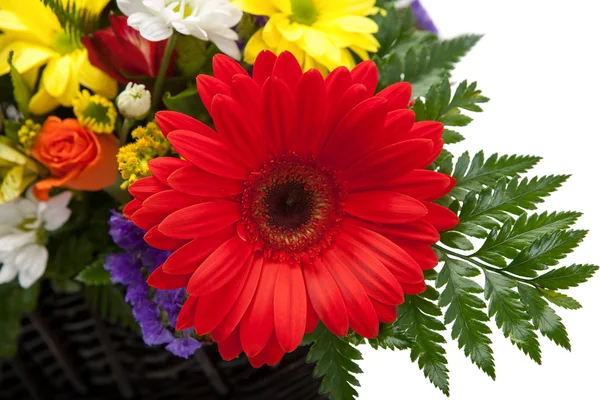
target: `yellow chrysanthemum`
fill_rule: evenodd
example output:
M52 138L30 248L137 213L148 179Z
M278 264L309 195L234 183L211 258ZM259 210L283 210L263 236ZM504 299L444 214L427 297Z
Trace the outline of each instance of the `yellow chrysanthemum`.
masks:
M278 54L286 50L293 53L305 70L316 68L323 72L330 71L339 66L352 68L355 64L351 51L363 59L369 59L369 52L377 52L380 46L373 34L379 30L377 24L367 16L376 14L378 10L375 6L376 0L233 0L241 9L250 14L270 17L267 24L253 35L245 48L244 61L253 64L258 54L264 50L270 50Z
M99 95L91 95L89 91L83 89L73 101L73 111L76 117L81 124L96 133L113 133L117 117L117 111L113 103L104 97Z
M62 29L57 18L49 8L45 7L40 0L2 0L0 6L0 31L4 32L0 37L0 76L9 72L8 56L14 50L13 64L31 85L36 82L40 68L46 65L41 77L39 89L30 102L30 111L38 115L48 113L60 105L70 107L80 88L80 84L107 98L114 98L117 93L117 83L101 71L90 64L87 55L87 50ZM93 13L100 13L110 0L75 0L76 5L87 8Z
M156 123L150 122L144 127L138 127L132 132L132 136L136 141L120 148L117 159L122 177L124 181L121 187L124 190L132 183L141 178L151 175L148 165L149 161L157 157L161 157L171 153L172 147L160 130Z

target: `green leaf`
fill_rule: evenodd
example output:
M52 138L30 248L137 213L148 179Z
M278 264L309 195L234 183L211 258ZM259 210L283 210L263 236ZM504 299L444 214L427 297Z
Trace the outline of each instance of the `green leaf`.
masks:
M470 191L477 191L482 189L486 186L495 186L500 179L508 177L514 178L534 167L541 159L540 157L508 155L499 156L495 154L485 160L482 150L473 157L472 162L468 152L463 153L458 159L453 173L450 169L447 173L452 175L456 180L456 185L451 194L462 201Z
M551 266L557 265L561 259L573 251L586 236L587 231L581 230L573 230L569 231L558 231L546 234L536 240L518 254L505 270L516 275L533 278L537 277L539 271L544 270Z
M19 110L25 117L29 117L29 104L32 94L32 92L27 83L23 77L18 71L14 65L13 60L14 52L10 52L8 62L10 66L10 75L12 83L13 89L13 93L14 99Z
M478 269L460 260L444 256L444 265L438 276L436 284L438 288L444 287L439 300L440 307L447 307L445 314L445 325L453 324L451 333L453 339L458 339L459 348L464 349L465 355L470 357L477 366L495 380L495 369L490 337L491 331L487 324L489 320L487 314L483 311L486 307L485 303L478 295L484 291L481 287L473 278L481 273Z
M545 298L549 301L558 306L566 309L575 310L582 308L581 304L576 300L565 294L550 290L542 289L538 289Z
M163 101L167 109L185 114L197 119L201 119L206 113L204 106L195 87L191 87L174 96L172 96L168 91L163 97Z
M479 192L471 192L466 196L459 216L461 222L453 230L472 236L480 238L486 238L489 230L497 227L502 223L513 218L512 215L521 215L527 210L534 210L537 204L544 201L543 199L559 188L569 176L555 176L535 177L530 180L526 178L521 180L517 177L511 180L501 179L495 188L489 187Z
M519 295L512 289L517 286L516 281L496 273L484 270L485 280L485 297L489 302L489 313L490 317L495 317L496 325L501 328L504 336L510 339L512 343L533 359L536 363L541 364L541 354L540 345L533 326L530 321L531 317L527 313L524 306L520 301Z
M464 136L457 132L449 129L445 129L442 138L445 144L453 144L458 143L464 140L465 138Z
M15 281L9 283L0 285L0 359L12 357L17 352L18 340L21 329L21 322L24 313L32 311L36 308L39 291L39 283L25 290Z
M570 340L561 319L547 303L542 297L541 293L531 286L522 283L518 283L518 290L521 300L526 307L528 313L532 318L533 324L535 328L540 330L540 332L558 345L568 350L571 350Z
M56 16L62 28L71 36L72 40L77 40L86 34L92 33L98 30L99 20L100 15L85 7L79 2L75 0L42 0L45 6L51 9Z
M19 142L18 132L21 128L21 124L19 122L11 120L5 119L1 122L4 124L4 134L5 134L7 138L11 139L14 143L18 144Z
M405 330L413 339L413 344L411 348L411 358L413 362L418 360L418 365L428 379L445 394L449 397L449 379L447 365L446 352L442 345L446 342L443 336L437 332L446 330L444 324L437 318L443 314L436 303L440 295L432 286L427 286L426 291L419 295L406 295L404 303L398 307L398 318L395 324Z
M118 287L111 285L105 285L101 286L84 286L83 292L86 302L92 311L105 320L109 322L134 331L138 330L139 326L133 317L130 305L125 302L123 295Z
M577 264L572 266L554 269L540 276L533 280L534 283L541 287L553 290L562 289L566 289L579 286L581 284L586 282L598 271L599 267L594 265L587 264L583 265Z
M516 258L521 250L528 246L534 240L545 234L558 230L566 229L573 225L581 215L581 213L573 212L549 213L545 212L541 214L534 214L530 216L523 214L515 221L507 220L500 229L496 229L492 230L484 243L478 251L472 255L495 266L502 267L506 266L506 262L505 258L512 259Z
M320 324L317 328L311 335L313 343L306 359L308 363L312 363L316 362L314 373L314 377L324 377L320 389L320 393L329 395L331 400L350 400L355 399L358 395L354 387L361 386L354 375L362 372L355 360L362 360L359 350L352 346L346 339L337 337Z
M203 72L208 72L204 70L207 63L214 56L208 52L209 42L200 40L193 36L189 35L180 35L177 40L176 47L176 61L177 67L181 74L186 77L194 77Z
M370 345L376 350L380 348L396 350L403 350L411 347L413 341L411 336L407 333L405 328L396 323L390 324L381 324L380 327L378 336L376 338L368 340Z
M380 48L377 54L381 57L383 57L389 54L402 44L414 38L413 35L417 29L411 8L398 8L393 5L384 6L387 15L379 14L373 17L379 28L378 32L375 35L380 44Z
M106 255L102 255L96 259L93 263L88 266L77 275L75 279L76 280L90 286L106 285L111 284L110 274L109 271L105 270L104 267Z

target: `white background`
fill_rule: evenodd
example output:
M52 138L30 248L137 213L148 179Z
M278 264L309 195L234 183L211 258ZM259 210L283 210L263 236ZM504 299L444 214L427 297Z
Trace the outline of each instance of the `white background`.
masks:
M600 162L600 5L594 0L512 0L422 0L446 39L464 33L481 33L486 35L471 53L461 61L453 76L454 80L475 80L491 102L484 106L484 113L475 115L475 121L462 131L468 140L448 148L456 154L483 149L487 154L532 154L545 157L533 172L537 174L574 174L565 186L542 205L542 209L561 211L570 210L585 212L577 227L591 230L583 245L563 263L600 263L600 177L598 173ZM556 346L546 338L541 338L543 365L539 366L513 346L493 325L497 380L493 381L467 360L454 342L447 343L451 386L451 399L461 400L532 399L558 400L567 399L600 400L598 368L600 325L600 276L569 293L583 304L583 309L576 311L558 310L570 335L573 351L569 352ZM407 351L376 351L362 345L364 360L359 364L365 373L359 376L362 387L358 389L361 400L423 399L440 400L446 397L430 384L415 364L411 363Z

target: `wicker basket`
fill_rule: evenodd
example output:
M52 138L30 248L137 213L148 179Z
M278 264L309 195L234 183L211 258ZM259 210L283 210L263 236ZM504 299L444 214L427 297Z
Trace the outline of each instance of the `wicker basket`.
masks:
M186 399L209 400L215 399L250 400L307 400L326 399L318 394L319 380L312 378L313 366L305 363L306 347L287 355L280 364L272 368L253 369L244 357L227 363L221 360L215 346L205 346L188 360L179 359L160 347L147 347L137 334L106 323L91 313L81 295L60 295L50 292L42 296L37 310L25 317L17 356L3 363L0 373L0 399L52 399L127 399L131 398L156 399Z

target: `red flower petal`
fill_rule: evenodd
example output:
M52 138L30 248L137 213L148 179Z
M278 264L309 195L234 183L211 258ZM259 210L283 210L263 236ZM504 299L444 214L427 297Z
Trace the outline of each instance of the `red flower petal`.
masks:
M266 353L266 364L269 366L274 366L281 361L285 353L281 346L277 342L277 338L276 340L275 334L273 334L265 349Z
M415 170L406 174L402 177L394 182L395 191L405 194L420 200L435 200L443 196L448 193L448 188L451 184L451 178L448 176L438 172L429 170Z
M411 197L397 193L385 191L369 191L365 192L352 193L348 196L345 207L345 211L354 216L368 221L384 223L400 223L409 222L424 217L427 213L427 208L419 201Z
M325 81L327 94L328 109L328 113L335 108L344 93L349 89L352 84L352 79L351 74L346 67L338 67L331 72L327 77Z
M389 112L384 129L381 142L379 143L381 147L388 146L398 142L406 140L406 139L414 124L415 118L415 113L411 110L402 109Z
M314 147L321 135L326 114L326 109L327 105L324 79L319 71L315 70L311 70L302 76L297 86L296 93L296 102L298 109L298 122L297 137L293 146L299 153L303 153Z
M276 336L279 344L285 352L291 352L299 346L306 329L307 309L306 289L302 272L300 265L280 264L279 271L275 285L274 302L274 324Z
M402 140L407 140L415 138L424 138L429 139L435 141L441 139L442 135L443 135L444 127L442 123L435 121L421 121L414 124L410 132L401 137Z
M172 290L182 288L186 286L190 280L191 274L185 275L173 275L165 273L161 265L148 277L147 281L148 285L157 289L164 290Z
M371 98L362 102L355 107L342 119L333 132L318 158L318 159L338 168L345 168L366 154L373 143L381 134L387 116L386 101L382 99L375 98ZM368 136L365 132L369 132Z
M174 211L188 207L204 201L205 199L201 197L190 195L173 190L165 190L148 197L143 203L144 208L151 212L166 214L174 212Z
M406 240L393 240L399 246L407 253L418 263L422 270L429 270L434 268L438 265L439 261L437 255L433 249L432 249L430 244L426 244L418 242Z
M165 215L152 212L144 208L140 208L139 210L132 214L130 218L133 223L143 230L148 231L157 225L161 223Z
M377 232L387 237L395 242L398 240L404 240L419 241L427 243L429 245L437 242L440 238L438 230L430 224L421 220L411 222L402 224L396 224L374 225L376 224L364 225L369 229Z
M235 75L232 81L231 88L232 98L245 109L250 120L255 121L254 123L258 125L260 111L259 107L260 103L260 95L261 87L251 78L244 75ZM258 130L262 130L259 126Z
M176 239L192 239L200 237L206 237L218 232L227 226L232 225L240 219L240 207L239 203L220 200L197 204L181 209L167 216L158 228L163 234Z
M270 139L269 143L272 151L275 155L281 155L285 152L289 145L297 136L297 111L295 101L289 88L283 81L278 78L273 78L266 81L263 87L261 95L262 116L266 134Z
M205 107L209 113L212 113L212 102L215 95L222 94L229 96L231 95L231 91L230 86L224 83L220 80L211 76L200 74L196 79L199 94L202 101Z
M364 85L367 89L369 97L373 96L377 87L378 81L378 72L376 64L373 61L369 60L368 61L364 61L357 65L351 72L352 78L354 83L360 83Z
M288 51L284 51L278 56L273 68L272 74L272 78L278 78L287 84L288 88L291 90L295 90L297 84L302 74L302 69L297 60L292 53Z
M130 194L136 199L142 202L152 195L157 193L161 191L169 189L169 187L160 182L157 178L152 176L148 177L141 178L131 184L128 189Z
M262 273L252 302L240 322L240 334L243 350L250 357L256 357L266 346L273 333L274 325L274 296L275 284L280 264L268 261L266 261L263 266Z
M227 241L236 234L232 226L207 237L196 238L178 249L168 257L163 266L164 271L171 274L190 274L196 271L199 266L204 262L206 258Z
M425 158L429 156L433 148L433 144L430 140L424 139L415 139L408 141L400 142L380 149L369 154L357 161L344 171L343 178L348 181L347 187L350 192L357 191L379 189L387 189L393 187L394 181L403 175L417 168L425 168L428 164Z
M428 208L428 213L424 220L432 225L439 231L445 231L453 228L459 223L459 219L455 213L448 209L440 205L428 202L423 203Z
M169 140L177 152L187 160L199 168L213 174L232 179L246 180L250 172L248 168L231 158L231 151L221 139L210 137L203 135L199 135L190 131L179 130L170 133Z
M372 303L374 307L379 320L384 323L392 323L396 321L397 315L397 310L395 305L384 304L374 299L371 299Z
M216 291L221 288L234 277L241 269L249 269L253 250L251 246L244 242L236 236L224 243L207 258L194 273L191 278L187 288L188 294L198 296L207 294Z
M132 215L137 211L142 208L142 202L139 200L135 199L131 201L124 207L123 211L123 215L127 218L131 220Z
M221 356L225 361L230 361L234 359L240 355L243 350L241 344L240 337L240 333L239 329L235 329L226 339L218 343L218 349Z
M384 89L375 96L386 98L388 101L388 107L389 111L392 111L400 109L406 109L411 98L412 91L412 87L410 83L404 82L398 82Z
M239 194L244 190L243 181L230 179L212 174L198 168L192 165L189 165L179 169L171 174L168 179L168 184L174 189L180 192L198 196L218 198L234 196Z
M175 171L180 168L190 165L190 163L185 160L179 158L171 157L162 157L153 159L148 162L148 166L150 170L154 177L160 181L163 185L168 185L168 177Z
M413 284L409 284L403 283L402 286L406 294L410 295L414 295L422 293L426 290L426 285L425 281L424 281Z
M343 118L356 106L368 98L367 90L365 86L361 84L354 84L345 92L337 104L336 107L329 111L325 122L325 126L321 137L317 139L317 144L314 148L318 154L331 136L333 132Z
M314 264L303 264L303 270L308 294L312 305L319 318L332 333L338 336L346 336L349 326L348 313L343 298L335 281L321 260L317 258L314 260Z
M155 226L147 232L144 237L145 242L153 247L161 250L170 251L177 249L182 246L186 244L186 240L173 239L163 234L158 230L158 226ZM165 272L172 273L166 269L165 269Z
M242 290L238 298L225 318L211 333L212 336L217 342L228 336L239 324L243 316L246 312L254 296L262 270L264 259L259 255L255 255L249 274Z
M307 318L305 330L305 333L310 333L314 331L318 325L319 321L319 318L311 303L307 292Z
M180 311L177 321L176 326L176 330L181 331L193 327L194 322L194 318L196 307L198 301L198 297L193 296L189 296L183 305Z
M244 68L238 63L229 57L221 54L216 54L213 58L212 62L214 74L216 78L220 80L224 83L228 85L230 84L233 76L237 74L248 75Z
M332 248L324 254L323 258L324 264L331 274L340 290L347 309L350 327L360 335L366 338L373 338L377 336L379 327L377 316L372 303L362 285L358 280L346 266L344 260L338 256L340 253L338 249Z
M261 87L267 79L272 75L274 65L277 60L277 56L273 52L269 51L262 51L257 57L253 70L253 78Z
M199 133L203 132L208 128L204 124L194 118L191 117L184 114L172 111L160 111L155 114L155 118L164 136L168 138L169 134L173 131L178 130L186 130Z

